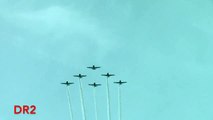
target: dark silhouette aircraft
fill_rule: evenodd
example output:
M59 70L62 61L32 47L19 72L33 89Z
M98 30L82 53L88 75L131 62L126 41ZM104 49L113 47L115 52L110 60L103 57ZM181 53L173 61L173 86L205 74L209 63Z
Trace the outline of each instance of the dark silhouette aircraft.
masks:
M65 83L60 83L68 86L75 83L66 81Z
M121 85L124 84L128 82L124 82L120 80L121 81L115 82L113 83Z
M114 76L116 75L108 73L107 74L103 74L100 76L105 76L109 78L109 77Z
M94 70L99 69L97 68L101 68L101 67L93 65L94 66L88 67L87 68Z
M72 75L75 77L82 78L87 76L85 75L80 74L76 75Z
M87 84L90 86L97 87L102 85L100 84L96 84L95 82L92 84Z

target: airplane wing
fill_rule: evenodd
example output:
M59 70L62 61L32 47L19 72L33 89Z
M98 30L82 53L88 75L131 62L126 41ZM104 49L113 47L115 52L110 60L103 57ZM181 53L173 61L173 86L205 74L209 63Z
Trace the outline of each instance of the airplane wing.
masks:
M86 68L92 69L94 67L88 67Z
M110 74L110 76L116 76L114 74Z
M67 84L65 83L60 83L63 84Z
M115 82L113 83L120 84L120 82L119 82Z
M96 84L96 86L101 86L101 84Z
M86 77L88 75L82 75L82 77Z
M87 85L94 86L94 84L93 84L89 84Z
M72 75L75 77L79 77L79 75Z
M107 76L107 74L101 74L101 76Z
M102 68L100 67L94 67L97 68Z
M126 82L121 82L124 83L128 83Z

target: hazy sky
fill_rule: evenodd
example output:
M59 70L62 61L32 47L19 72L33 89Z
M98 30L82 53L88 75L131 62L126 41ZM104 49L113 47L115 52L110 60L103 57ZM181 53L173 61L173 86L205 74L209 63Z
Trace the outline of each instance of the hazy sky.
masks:
M59 83L69 80L76 83L70 88L74 113L74 120L82 120L81 113L78 83L77 79L72 77L75 74L81 73L89 76L83 80L83 86L88 120L94 120L94 113L92 93L92 89L87 84L96 81L104 86L97 88L98 116L100 120L107 120L106 107L106 98L105 81L107 80L99 75L108 71L117 75L110 79L110 91L112 106L112 120L117 120L117 86L111 83L120 79L129 82L122 87L122 96L123 120L212 120L213 102L213 69L213 13L213 0L118 0L28 0L0 0L0 99L0 115L2 120L70 120L69 117L66 88ZM26 104L29 105L33 104L37 106L36 115L13 115L13 107L15 104L22 105ZM102 66L101 70L93 71L84 68L93 64Z

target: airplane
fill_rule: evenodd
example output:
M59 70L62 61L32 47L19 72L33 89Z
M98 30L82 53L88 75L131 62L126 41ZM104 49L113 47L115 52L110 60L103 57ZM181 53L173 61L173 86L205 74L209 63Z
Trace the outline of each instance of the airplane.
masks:
M113 83L121 85L124 84L128 82L124 82L120 80L121 81L115 82Z
M112 76L116 76L113 74L108 73L106 74L102 74L101 76L111 77Z
M100 85L102 84L96 84L95 82L92 84L87 84L94 87L102 86Z
M90 67L86 67L93 70L99 69L97 68L102 68L94 65Z
M75 83L66 81L65 83L60 83L68 86Z
M82 78L88 76L86 75L79 74L77 75L72 75L75 77Z

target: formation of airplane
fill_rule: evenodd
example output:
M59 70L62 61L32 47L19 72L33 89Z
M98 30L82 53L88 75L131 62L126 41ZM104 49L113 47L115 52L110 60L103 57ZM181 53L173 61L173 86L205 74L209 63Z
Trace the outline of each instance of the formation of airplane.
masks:
M102 67L98 66L92 65L94 66L86 67L93 70L95 70L97 69ZM115 74L105 73L107 74L101 74L101 76L106 76L108 78L112 76L115 76ZM82 78L88 76L86 75L79 74L77 75L72 75L75 77ZM119 80L121 81L115 82L113 83L121 85L126 83L128 82L123 81ZM87 84L90 86L97 87L102 85L100 84L98 84L94 82L93 84ZM68 86L75 83L71 82L65 81L67 82L62 83L60 83Z
M109 77L114 76L116 76L114 74L106 73L107 74L103 74L100 76L105 76L109 78Z
M121 81L115 82L113 83L121 85L126 83L128 82L123 81L119 80ZM67 82L61 83L61 84L69 86L70 85L75 83L71 82L65 81ZM100 84L98 84L94 82L93 84L87 84L90 86L97 87L102 85Z
M66 81L65 83L60 83L67 86L68 86L75 83Z
M99 69L97 68L101 68L101 67L93 65L94 66L88 67L87 68L94 70Z
M95 82L92 84L87 84L90 86L97 87L102 85L100 84L96 84Z
M113 83L121 85L126 83L128 83L123 81L119 80L121 81L115 82Z
M86 75L79 74L77 75L72 75L75 77L82 78L88 76Z
M86 120L84 100L83 94L82 83L81 78L87 77L87 75L79 74L75 75L72 76L75 77L79 78L79 86L81 102L82 112L82 116L84 120ZM107 102L108 104L107 103L108 110L107 108L108 112L107 112L108 114L108 119L111 119L110 112L110 104L109 87L108 78L112 76L115 76L115 74L107 73L105 74L101 74L101 76L103 76L107 77L106 92L107 90ZM62 83L60 83L67 86L68 94L69 103L70 107L70 116L72 120L72 113L70 99L70 95L69 91L71 90L68 89L71 84L75 84L72 82L67 81ZM101 86L101 84L97 84L95 81L94 83L88 84L89 86L94 87L94 102L96 113L96 118L97 120L97 116L96 99L96 94L95 90L96 90L95 88L99 86ZM120 81L113 82L114 84L118 84L119 92L118 96L120 96L120 89L120 85L127 83L127 82L119 80ZM86 68L94 70L101 68L102 67L98 66L93 65ZM121 118L121 108L120 106L119 110L120 120ZM120 97L119 98L119 105L121 102Z

